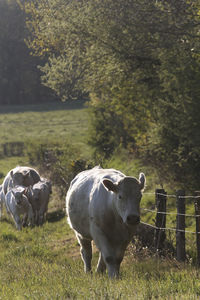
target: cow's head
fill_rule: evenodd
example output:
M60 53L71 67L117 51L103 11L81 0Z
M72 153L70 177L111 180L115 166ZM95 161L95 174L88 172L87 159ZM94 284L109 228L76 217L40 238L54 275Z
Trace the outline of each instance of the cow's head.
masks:
M107 189L115 194L115 206L117 210L118 213L122 219L124 223L125 224L129 226L134 226L140 223L140 201L142 196L142 192L144 188L145 184L145 175L142 173L140 173L139 178L139 180L133 177L125 177L118 182L114 182L109 179L104 178L103 183L104 185Z
M35 201L39 201L40 194L41 190L38 186L33 186L33 197Z
M19 185L23 185L23 182L24 178L23 174L19 172L15 172L15 174L12 170L10 173L11 178L13 182L13 184L14 186Z
M18 186L20 187L16 187L11 190L12 194L13 194L15 203L20 206L23 202L26 197L25 194L26 191L25 188Z
M13 185L16 186L14 185L19 185L26 186L33 185L34 183L33 179L31 175L30 170L24 170L22 171L20 170L16 172L11 171L10 175L13 181Z

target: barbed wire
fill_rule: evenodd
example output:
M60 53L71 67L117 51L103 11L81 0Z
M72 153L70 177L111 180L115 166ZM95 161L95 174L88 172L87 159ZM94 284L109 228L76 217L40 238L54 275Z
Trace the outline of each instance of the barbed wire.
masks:
M145 208L141 207L143 208L140 208L141 210L154 213L158 214L157 213L161 214L170 215L177 215L181 216L192 217L197 218L195 217L200 217L200 215L189 214L185 214L173 212L162 212L155 210L153 210Z
M166 230L179 232L183 232L193 234L200 234L200 232L196 232L185 230L178 229L174 228L164 227L158 227L154 225L148 224L150 223L140 222L142 224L150 227L155 229L162 230Z
M170 212L160 211L152 209L148 209L143 207L140 209L146 212L157 213L155 214L171 215L182 216L196 218L200 217L200 215L189 214L185 214L176 212ZM189 230L173 228L169 227L158 227L145 222L141 222L141 224L145 225L154 229L161 230L165 230L179 232L183 232L191 234L200 234L200 232L194 232ZM196 199L200 198L200 195L194 196L192 195L184 196L172 194L151 192L146 192L142 194L145 195L152 195L156 196L157 195L161 196L177 198L181 198L188 199L188 198L192 199Z
M178 198L176 197L183 198L188 199L186 198L196 199L200 198L200 195L196 196L191 195L185 196L170 194L151 192L144 192L143 195L155 195L153 196L157 195L169 197Z

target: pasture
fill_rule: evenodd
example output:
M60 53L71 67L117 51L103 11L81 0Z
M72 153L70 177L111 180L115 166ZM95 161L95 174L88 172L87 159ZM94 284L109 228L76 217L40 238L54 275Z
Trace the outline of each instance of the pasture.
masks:
M84 274L83 267L79 252L79 247L72 231L67 224L64 207L64 199L60 199L62 206L58 209L56 205L56 189L54 189L50 203L47 221L42 227L24 228L20 233L15 229L14 222L7 215L4 208L3 218L0 224L0 299L107 299L198 299L200 295L200 274L199 269L189 263L178 263L172 258L160 258L145 248L137 247L133 244L129 246L121 266L121 274L119 280L110 280L106 275L102 276L94 273L98 257L95 247L92 265L93 274ZM67 140L79 147L83 157L90 157L91 150L86 143L88 122L87 111L82 105L66 104L59 103L51 105L16 107L0 107L0 146L6 143L30 140L51 139ZM129 161L125 153L122 153L104 164L118 169L136 177L141 170L145 172L138 162ZM25 155L17 156L1 157L0 164L1 181L7 172L18 164L24 165L28 163L28 159ZM151 196L145 198L145 204L150 205L153 200ZM150 174L147 178L147 184L151 187L153 181Z
M62 212L58 212L49 214L48 221L45 225L39 228L25 229L21 232L17 232L12 224L6 217L0 225L0 299L108 299L195 299L200 296L199 272L195 268L178 264L174 261L170 260L160 260L149 256L144 248L138 255L134 255L134 246L130 246L125 257L121 267L121 276L119 280L110 280L105 276L84 274L82 262L80 259L79 248ZM93 260L93 272L97 261L97 255L96 254Z
M76 106L73 102L68 103L48 104L39 106L35 105L7 107L1 106L0 109L0 144L12 142L25 142L28 140L53 140L72 141L81 148L83 154L87 154L88 150L88 146L85 142L87 133L88 116L87 115L86 109L83 109L83 105L80 101Z

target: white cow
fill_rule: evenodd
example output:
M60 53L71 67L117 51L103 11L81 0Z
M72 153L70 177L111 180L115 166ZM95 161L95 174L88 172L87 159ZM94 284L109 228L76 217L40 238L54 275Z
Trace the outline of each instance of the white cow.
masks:
M31 205L28 200L27 196L25 195L26 191L26 188L21 186L14 186L16 187L12 188L6 193L5 198L5 202L7 210L9 211L13 218L15 222L16 226L18 230L21 230L22 226L22 221L19 215L23 215L27 214L28 215L28 219L31 225L33 224L33 210Z
M38 172L34 169L26 166L17 166L17 167L9 171L5 178L3 182L2 187L5 196L9 189L10 189L17 185L26 186L34 185L36 183L40 180L40 176Z
M35 219L35 223L39 225L40 225L45 221L46 215L48 208L48 206L50 195L52 192L52 186L50 181L44 178L42 178L42 180L33 185L33 186L31 189L32 196L31 196L29 191L29 194L30 196L27 195L30 202L32 206L34 213Z
M124 256L124 253L135 232L136 226L140 221L140 202L145 184L145 175L141 173L138 180L133 177L128 177L119 171L112 169L102 169L96 166L95 168L79 173L72 181L66 197L66 209L70 226L74 230L81 247L81 254L84 264L84 268L86 272L91 270L92 249L91 242L93 239L100 252L97 268L97 272L104 272L107 267L109 277L117 277L119 273L120 264Z

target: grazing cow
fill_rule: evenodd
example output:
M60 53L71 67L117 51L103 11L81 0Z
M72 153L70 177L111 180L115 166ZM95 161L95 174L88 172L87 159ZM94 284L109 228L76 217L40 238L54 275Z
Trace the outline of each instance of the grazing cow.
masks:
M17 167L9 171L4 180L2 186L4 194L5 196L9 189L10 189L17 185L26 186L33 185L39 181L40 180L40 176L38 172L35 169L28 167L17 166Z
M32 226L33 222L33 212L32 207L28 200L27 196L25 195L26 191L26 188L21 186L14 186L16 187L12 188L6 193L5 198L5 203L8 211L9 211L13 218L15 222L16 226L18 230L21 230L22 226L22 222L20 216L22 213L23 215L27 214L28 218L29 221Z
M112 169L103 169L98 167L79 173L72 181L66 196L66 208L69 224L74 231L81 247L81 254L84 265L85 272L91 271L92 248L90 243L93 239L100 252L97 268L97 272L104 272L107 267L109 278L118 277L120 264L124 256L124 253L135 232L136 226L140 221L140 202L145 184L145 175L141 173L138 180L133 177L128 177L119 171Z
M48 206L50 195L52 192L52 187L51 182L44 178L42 178L42 180L33 185L33 186L31 189L32 197L29 192L29 194L28 198L32 206L34 214L35 222L37 225L41 225L45 220L47 211L48 210Z

